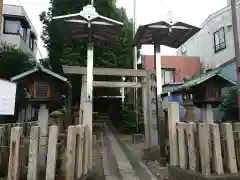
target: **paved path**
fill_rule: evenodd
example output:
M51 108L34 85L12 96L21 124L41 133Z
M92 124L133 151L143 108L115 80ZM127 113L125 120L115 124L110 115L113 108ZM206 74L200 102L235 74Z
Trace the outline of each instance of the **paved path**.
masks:
M95 156L100 158L102 162L97 165L102 169L102 173L101 173L105 180L157 180L157 178L151 173L147 167L137 155L136 157L137 152L130 153L130 149L128 145L121 140L121 136L118 134L114 134L115 130L111 126L107 127L106 123L103 123L99 126L101 127L96 135L97 137L97 144L99 144L99 148L93 150ZM100 178L95 178L92 180L100 180ZM97 168L96 166L95 170L98 171Z
M110 145L115 156L117 164L118 167L123 180L139 180L139 178L137 177L133 168L125 154L118 143L115 137L107 126L105 124L105 128L107 132L107 136L110 143Z

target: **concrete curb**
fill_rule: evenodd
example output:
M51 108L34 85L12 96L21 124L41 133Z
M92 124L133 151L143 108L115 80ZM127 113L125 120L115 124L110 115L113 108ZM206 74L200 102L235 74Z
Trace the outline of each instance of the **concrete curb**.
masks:
M137 176L138 176L140 180L158 180L158 178L154 175L153 174L148 168L142 161L143 160L139 159L133 149L119 138L118 135L118 134L115 129L112 125L109 125L109 127L115 135L115 137L118 143L124 152L126 156L130 162L133 167L135 171Z
M105 123L104 125L105 129L107 132L107 137L111 145L112 151L114 153L117 163L121 176L123 180L139 180L139 179L128 158L121 147L116 138L114 134L112 133L110 127L109 129Z
M119 180L121 175L120 174L119 169L114 169L114 170L111 168L115 167L117 168L116 160L112 151L111 147L109 147L109 143L107 137L104 137L106 132L102 132L100 133L101 145L101 150L102 162L104 173L105 180ZM110 162L111 160L111 164Z

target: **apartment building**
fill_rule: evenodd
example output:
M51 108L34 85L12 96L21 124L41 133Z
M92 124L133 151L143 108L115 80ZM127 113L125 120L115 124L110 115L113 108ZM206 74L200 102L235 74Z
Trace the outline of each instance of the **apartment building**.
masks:
M30 21L23 7L21 6L4 4L3 7L2 24L1 33L1 37L0 35L1 42L4 42L16 45L16 47L20 48L23 52L30 54L34 58L36 58L37 50L37 45L36 47L37 41L37 34L32 23Z
M180 47L177 51L177 55L186 56L199 56L203 67L206 69L213 68L217 67L226 62L229 61L235 57L234 46L233 28L232 23L231 9L230 4L230 0L227 0L227 6L217 12L212 14L205 20L201 26L201 30ZM237 0L237 8L238 22L240 22L240 4L240 0ZM240 31L240 23L237 25ZM240 39L240 32L239 37Z

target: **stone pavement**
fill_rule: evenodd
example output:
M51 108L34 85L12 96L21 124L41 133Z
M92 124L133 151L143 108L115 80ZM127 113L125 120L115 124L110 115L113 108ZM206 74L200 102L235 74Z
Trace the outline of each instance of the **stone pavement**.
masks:
M93 169L95 176L90 180L152 180L165 180L155 172L162 172L155 168L152 172L151 166L147 166L149 165L143 161L143 152L142 150L143 144L140 143L136 144L132 144L131 139L132 136L130 135L125 136L117 133L112 126L108 126L103 123L102 127L97 133L95 132L96 137L96 141L93 146L93 165L94 165Z
M115 157L116 163L121 176L121 179L126 180L139 180L139 178L137 177L133 168L125 154L122 150L117 141L115 137L112 133L110 129L105 125L106 135L107 137L113 153ZM109 169L109 167L105 167L104 170L107 169ZM111 180L114 180L115 177L116 179L116 175L113 179L113 176ZM104 176L106 177L110 179L108 176ZM112 158L111 160L113 160Z

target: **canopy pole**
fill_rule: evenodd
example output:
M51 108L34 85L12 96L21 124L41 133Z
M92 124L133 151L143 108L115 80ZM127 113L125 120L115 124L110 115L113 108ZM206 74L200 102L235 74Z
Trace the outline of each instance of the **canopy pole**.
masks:
M89 22L88 25L88 37L87 54L87 79L86 96L84 100L83 109L83 123L84 125L88 125L90 131L89 142L90 149L89 156L89 165L90 171L92 168L92 120L93 102L93 97L92 99L93 93L93 66L94 56L93 52L94 50L93 46L92 35L91 22Z
M89 126L89 127L92 133L92 115L93 95L93 70L94 52L93 53L94 46L93 48L92 33L91 24L89 21L88 26L88 37L87 54L87 84L86 91L85 104L87 103L88 108L84 115L84 116L86 115L87 118L84 118L84 124L90 125ZM85 114L87 113L89 113L90 114Z
M136 130L138 134L139 131L139 111L138 104L139 106L138 99L138 88L135 88L134 91L134 107L136 118ZM134 38L134 37L136 33L136 0L133 0L133 40ZM134 46L133 49L133 68L137 70L137 46ZM134 80L137 84L138 80L138 77L134 77Z
M91 4L93 7L94 3L94 0L91 0Z
M165 134L165 127L164 123L165 123L164 119L164 115L163 111L161 95L162 93L162 89L161 66L160 45L156 43L154 43L154 61L156 72L156 87L155 94L156 112L157 127L158 133L158 140L160 148L160 163L163 165L165 165L166 160L165 145L165 138L164 140Z

